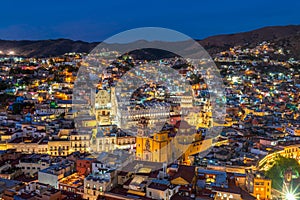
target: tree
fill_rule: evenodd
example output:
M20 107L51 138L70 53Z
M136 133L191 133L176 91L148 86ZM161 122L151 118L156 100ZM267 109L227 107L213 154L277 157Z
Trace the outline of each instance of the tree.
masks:
M10 86L3 81L1 81L0 84L0 90L4 90L8 88Z
M13 109L13 114L20 114L20 113L22 109L22 105L19 103L15 103L12 105Z
M284 176L285 171L289 168L291 168L293 172L296 176L297 177L299 176L300 168L300 166L296 159L290 158L286 158L282 156L279 155L274 164L268 171L266 171L265 175L272 180L272 187L281 191L282 189L283 182Z

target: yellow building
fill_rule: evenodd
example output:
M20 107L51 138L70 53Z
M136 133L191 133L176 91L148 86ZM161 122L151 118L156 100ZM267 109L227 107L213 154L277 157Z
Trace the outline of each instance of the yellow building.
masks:
M149 137L138 136L136 139L136 158L139 160L149 161L158 162L167 162L168 160L168 145L172 139L168 137L168 131L161 131L163 132L156 133L151 137L147 138Z
M55 99L68 100L70 100L71 96L72 95L68 95L62 92L56 92L54 95Z
M300 148L299 150L300 145L298 144L296 145L292 145L284 147L284 149L282 153L280 154L283 156L289 158L293 158L297 160L300 160Z
M14 149L18 152L21 152L30 154L35 153L42 153L40 154L47 153L47 151L48 145L44 143L39 141L39 139L27 138L16 138L16 139L8 143L7 144L7 149Z
M193 136L192 140L193 140L190 145L189 145L184 148L187 148L185 152L182 156L182 162L187 165L193 164L191 162L190 156L197 154L203 150L202 145L203 144L202 137L200 133L195 133Z
M246 175L246 187L249 192L255 197L260 200L267 200L271 199L271 191L272 187L271 185L272 181L271 180L266 178L261 174L257 172L249 171L248 171Z
M70 137L71 143L71 152L76 151L84 152L88 152L89 151L90 143L90 134L85 134L71 133Z
M299 151L300 144L295 144L297 145L291 145L283 147L285 149L278 151L274 152L267 155L258 162L257 168L261 170L267 170L273 166L274 162L278 157L278 156L282 156L287 158L291 158L296 159L300 164L300 149Z
M71 148L71 141L67 139L53 139L48 141L48 154L52 156L66 156L72 153Z
M168 162L173 161L181 157L181 161L187 165L191 164L189 157L202 151L202 140L201 133L195 133L194 128L184 121L175 125L175 130L178 131L176 138L170 136L170 131L162 131L154 134L150 137L144 132L145 128L145 125L138 124L139 128L138 133L136 139L136 158L139 160L149 161L156 162Z
M266 114L261 110L257 110L245 107L247 108L244 109L246 116L248 114L252 114L256 116L263 116Z
M0 143L0 150L7 150L8 148L7 147L7 143Z
M258 199L270 199L271 197L271 181L270 179L256 178L255 178L253 182L254 185L253 194Z
M212 107L210 102L206 102L203 107L202 111L200 112L194 113L196 112L190 111L188 115L184 117L184 120L188 122L190 125L198 127L203 127L208 128L213 126L214 124L212 116Z

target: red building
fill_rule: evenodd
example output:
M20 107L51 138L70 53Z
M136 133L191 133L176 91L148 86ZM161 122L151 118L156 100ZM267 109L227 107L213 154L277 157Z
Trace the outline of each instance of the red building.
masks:
M84 158L82 159L78 159L76 162L76 169L79 175L87 175L91 173L92 167L92 163L96 160L93 158Z

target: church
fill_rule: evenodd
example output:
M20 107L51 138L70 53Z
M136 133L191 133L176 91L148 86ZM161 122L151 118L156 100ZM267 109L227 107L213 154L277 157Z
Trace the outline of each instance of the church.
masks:
M138 131L136 139L136 159L139 160L149 161L156 162L165 162L169 163L178 160L182 163L191 164L189 158L190 156L198 153L202 150L201 146L202 142L202 133L197 133L194 127L189 125L186 121L178 121L175 125L173 131L169 130L163 130L152 135L149 134L149 130L147 128L147 123L145 119L142 119L138 125ZM172 133L175 132L176 134Z

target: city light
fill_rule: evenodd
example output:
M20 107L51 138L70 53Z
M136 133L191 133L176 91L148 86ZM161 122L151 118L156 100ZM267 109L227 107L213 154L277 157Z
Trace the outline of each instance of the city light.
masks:
M294 200L299 199L300 195L300 193L298 193L299 186L298 184L295 188L287 186L285 183L283 187L283 192L281 192L281 195L285 197L284 199L287 200Z
M286 200L296 200L296 199L295 195L291 193L287 193L286 196Z
M13 51L9 51L9 55L14 55L16 53Z

